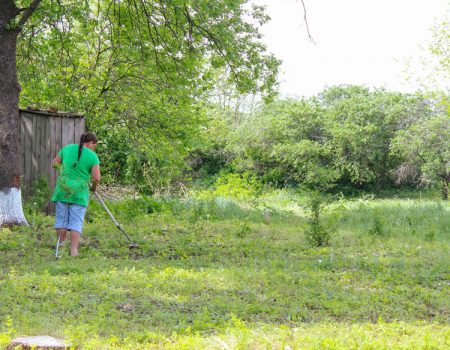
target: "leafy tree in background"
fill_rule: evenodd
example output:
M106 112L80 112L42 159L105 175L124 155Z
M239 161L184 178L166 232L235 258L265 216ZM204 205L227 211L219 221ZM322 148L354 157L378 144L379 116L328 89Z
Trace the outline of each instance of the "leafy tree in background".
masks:
M129 129L134 126L133 138L137 142L153 141L141 148L147 158L149 149L154 150L154 144L172 145L164 153L172 152L175 142L187 143L192 136L185 137L198 119L197 110L193 107L203 92L212 86L211 73L220 68L226 69L229 79L242 91L264 91L271 94L279 63L274 57L266 54L257 27L269 19L260 6L247 11L246 0L197 1L139 0L116 1L112 0L84 1L59 0L2 0L0 4L0 75L2 79L0 90L0 139L2 167L0 189L3 196L20 187L19 150L19 120L17 108L20 88L17 82L16 67L16 51L18 55L19 74L23 87L22 105L54 106L60 109L76 110L87 115L89 126L101 124ZM24 222L23 216L10 211L21 207L20 194L12 200L15 204L1 207L2 224ZM155 164L144 169L154 169ZM140 166L146 163L138 160Z
M450 114L439 115L416 123L406 130L400 131L392 145L393 151L403 156L404 162L397 170L399 182L416 179L423 184L441 184L443 198L448 199L449 192L450 172Z
M203 109L204 110L205 124L199 132L196 146L191 150L187 159L194 180L198 180L206 184L210 184L215 181L215 177L221 172L231 172L236 171L233 166L242 146L239 141L235 139L236 131L241 129L251 115L254 108L266 97L266 101L272 98L257 93L243 94L238 91L234 86L224 79L226 75L219 71L217 74L216 84L205 101Z
M432 74L433 81L441 81L443 84L443 86L447 86L447 93L448 91L448 86L450 86L450 18L447 13L447 15L441 22L436 24L432 29L433 37L431 44L430 42L429 50L432 55L437 59L437 63Z
M243 20L243 16L253 17L262 24L268 19L258 6L252 10L243 6L246 1L223 1L212 4L204 1L188 2L153 1L143 8L145 18L135 17L133 4L102 1L89 10L90 18L79 27L75 18L67 31L57 30L45 35L41 46L34 44L32 50L24 40L20 58L27 61L30 55L43 66L37 71L24 63L20 71L23 80L29 82L22 96L24 101L42 104L46 96L50 97L45 104L57 103L67 109L74 109L85 112L88 118L88 128L101 130L99 137L105 140L105 149L118 143L107 134L113 124L120 135L132 144L130 151L120 156L129 158L119 180L138 184L140 188L150 192L161 186L168 185L171 179L180 174L185 166L183 160L190 148L195 144L199 129L204 121L201 101L214 86L217 76L216 71L225 72L230 85L236 86L239 91L261 91L265 94L271 94L278 63L273 57L265 54L263 45L258 42L259 35L256 28ZM54 17L55 9L42 13L44 19ZM59 55L60 51L67 51L62 69ZM71 96L59 95L58 91L76 91ZM48 69L49 62L53 62L55 69ZM56 18L57 29L62 26ZM55 45L48 51L48 43ZM121 163L116 157L113 163ZM105 163L107 172L111 168ZM92 31L99 35L91 36Z
M412 125L442 112L435 100L418 95L395 93L382 90L370 91L367 87L355 86L335 86L325 90L315 98L298 100L292 99L278 100L266 105L261 105L252 113L237 114L217 107L212 122L216 127L207 129L215 150L222 150L226 156L216 163L215 171L252 172L264 182L275 186L300 185L322 190L330 189L340 184L359 188L373 186L379 189L395 184L395 170L404 161L400 153L391 153L391 144L398 131L407 129ZM202 157L204 164L219 159L212 156L220 154L207 146Z
M319 95L318 102L322 106L331 149L332 149L334 167L340 171L344 180L348 179L352 184L362 187L371 184L375 184L377 190L392 182L391 171L396 167L398 160L390 154L391 142L397 131L409 125L416 120L430 114L431 110L424 99L418 96L389 92L382 90L371 91L365 87L351 86L338 86L327 89Z
M336 172L328 166L330 155L326 145L326 137L319 108L310 100L287 99L274 101L268 104L260 103L258 107L249 111L237 113L231 110L227 113L221 108L216 109L216 115L212 118L214 125L220 126L211 130L214 134L209 137L213 140L221 140L222 148L227 154L226 161L223 170L244 173L250 172L258 176L264 183L281 187L289 185L304 184L310 186L328 187L335 179Z
M450 20L447 12L446 16L431 28L432 39L427 47L428 53L432 56L426 60L423 68L427 73L426 77L420 81L422 85L438 111L434 117L420 120L399 132L392 147L393 151L403 157L403 161L396 171L398 183L415 182L422 185L441 185L443 199L448 199L448 186L450 178L450 100L448 87L450 83ZM445 91L439 91L437 87L447 87Z
M407 64L407 79L414 80L421 85L423 90L430 94L434 94L437 92L448 94L450 83L450 16L450 5L445 12L444 17L437 21L430 30L431 36L431 40L423 45L424 49L424 55L418 58L415 65L410 64L415 62L412 57Z
M309 186L328 187L336 178L337 174L332 168L328 166L331 162L331 156L327 141L327 137L320 109L310 100L298 100L288 99L278 101L262 108L256 116L252 124L248 124L243 133L245 135L243 139L248 141L246 153L254 162L254 170L267 182L284 186L288 184L303 184Z

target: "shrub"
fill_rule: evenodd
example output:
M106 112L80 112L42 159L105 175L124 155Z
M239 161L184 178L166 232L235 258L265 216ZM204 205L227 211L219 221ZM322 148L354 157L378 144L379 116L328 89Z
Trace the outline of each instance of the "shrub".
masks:
M230 173L226 174L222 174L217 180L215 186L214 195L218 197L227 197L240 200L246 200L251 199L255 197L261 192L262 186L258 179L254 176L247 172L248 173L238 174Z
M315 247L327 246L333 233L336 231L336 216L329 213L326 221L324 217L325 211L331 211L330 201L331 203L331 198L319 192L311 192L306 197L302 206L307 216L307 221L308 227L305 233L305 237L309 244ZM335 212L338 209L334 209Z

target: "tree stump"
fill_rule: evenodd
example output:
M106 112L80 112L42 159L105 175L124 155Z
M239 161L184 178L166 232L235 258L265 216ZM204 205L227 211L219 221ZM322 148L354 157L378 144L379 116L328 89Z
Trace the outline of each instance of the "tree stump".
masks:
M63 340L48 336L30 336L28 337L20 337L13 340L8 346L5 350L21 350L19 349L26 350L64 350L73 349L74 347L68 344L64 343Z

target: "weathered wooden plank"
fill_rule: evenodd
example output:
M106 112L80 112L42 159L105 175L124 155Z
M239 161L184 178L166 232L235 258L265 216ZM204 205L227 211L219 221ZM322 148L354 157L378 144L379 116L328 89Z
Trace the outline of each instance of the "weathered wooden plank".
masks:
M38 171L37 175L38 179L41 176L43 168L42 163L43 156L41 150L42 152L42 145L45 135L42 135L43 128L45 132L45 118L39 117L38 115L37 119L37 123L36 138L38 139L36 143L37 164Z
M24 186L24 194L26 198L30 195L31 185L30 187L31 181L31 173L32 163L31 159L32 155L32 138L33 120L32 116L25 115L23 119L24 121L24 172L23 170L24 178L23 184Z
M25 154L24 150L25 146L25 136L24 138L25 132L25 126L24 117L23 117L21 118L20 119L20 145L21 149L20 166L20 170L22 177L22 181L23 183L24 172L24 168Z
M74 118L74 143L79 143L81 136L85 131L85 122L84 118Z
M49 126L50 130L49 136L50 142L50 158L54 158L56 154L55 150L56 148L56 129L56 125L55 118L50 118ZM49 184L50 188L54 188L55 184L55 180L56 174L55 176L56 171L50 171L50 180Z
M45 149L46 165L45 175L47 179L47 183L50 189L50 195L49 202L46 207L46 214L51 214L55 212L55 208L50 201L54 188L51 186L51 182L52 172L56 172L51 166L52 155L51 148L51 118L49 116L46 120L46 133L45 131L46 136L44 144Z
M62 117L55 117L56 126L55 145L56 149L55 150L55 156L58 154L62 147L63 146L62 141Z
M40 117L36 115L33 115L33 120L32 143L32 158L31 181L31 191L33 191L33 188L38 177L39 171L39 164L40 156L39 152L40 148L39 146L40 138Z
M47 129L46 126L48 119L47 117L41 117L39 118L40 124L40 135L39 146L38 153L39 151L38 175L39 177L43 176L46 177L47 173L47 168L48 162L46 154L46 133Z
M45 175L47 176L47 180L51 190L53 189L51 186L51 175L53 171L52 167L51 166L52 155L51 146L51 118L46 118L46 135L44 145L46 161L46 165Z
M79 143L74 141L74 118L62 118L62 145L63 147L68 144L77 143Z
M40 149L39 151L40 155L39 172L39 176L46 176L47 172L47 168L48 162L46 152L46 142L47 124L48 118L41 118L41 123L40 144Z
M52 117L50 122L51 126L50 145L51 143L51 158L55 157L57 155L61 148L61 117ZM57 174L56 175L56 171L52 171L51 173L51 177L50 186L52 189L55 187Z
M27 168L26 163L30 160L30 155L26 151L27 144L26 143L29 139L29 133L27 133L28 119L30 116L27 112L20 118L21 126L20 133L22 153L21 162L20 167L21 165L22 183L22 194L24 198L26 198L29 190L29 174L28 172L29 168Z

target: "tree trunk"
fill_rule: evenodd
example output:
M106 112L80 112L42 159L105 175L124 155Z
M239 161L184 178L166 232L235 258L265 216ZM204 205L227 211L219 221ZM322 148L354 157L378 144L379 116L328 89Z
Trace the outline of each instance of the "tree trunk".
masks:
M445 178L443 179L442 196L443 200L448 200L449 198L449 180Z
M20 145L20 125L18 108L18 104L20 89L17 79L16 56L16 43L20 29L12 27L12 21L20 12L16 7L13 0L1 0L0 5L0 123L0 227L9 225L24 224L26 223L22 208L20 185L20 179L21 175L19 166L21 154Z

